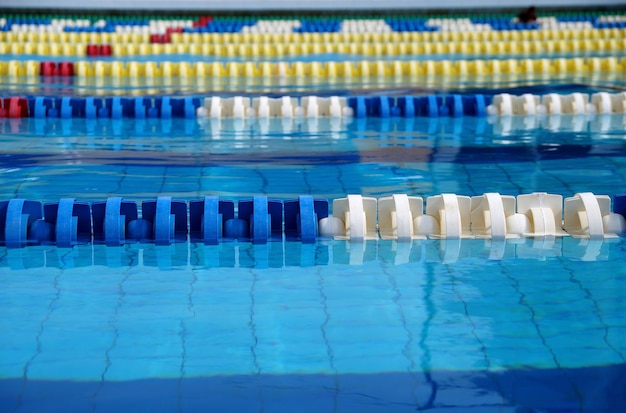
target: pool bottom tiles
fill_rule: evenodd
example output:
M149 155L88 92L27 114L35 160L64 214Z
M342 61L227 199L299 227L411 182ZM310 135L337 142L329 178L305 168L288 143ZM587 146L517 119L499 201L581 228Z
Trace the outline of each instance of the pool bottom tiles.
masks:
M486 240L464 240L458 246L434 240L413 243L408 254L398 242L381 241L359 245L339 241L306 246L299 243L273 243L263 246L246 243L227 243L214 246L179 244L165 247L137 244L118 248L99 245L68 248L36 247L0 251L0 331L0 412L203 412L207 411L260 412L525 412L622 412L626 407L626 304L622 294L626 285L623 264L624 239L597 244L567 238L550 243L531 241L506 246L503 256L495 256Z

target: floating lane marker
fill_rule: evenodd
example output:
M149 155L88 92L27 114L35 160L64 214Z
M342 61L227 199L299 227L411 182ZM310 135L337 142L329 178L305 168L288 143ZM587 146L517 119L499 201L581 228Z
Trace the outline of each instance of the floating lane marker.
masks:
M28 245L55 245L62 247L91 243L119 246L127 243L146 242L165 245L189 240L210 245L235 240L263 244L273 241L294 240L311 243L320 238L331 238L359 243L380 238L402 242L427 238L453 240L477 237L500 241L510 238L534 237L552 239L569 235L594 240L626 235L626 194L615 195L613 212L610 197L584 191L562 201L562 195L542 193L522 194L516 197L490 193L472 198L455 194L444 194L428 197L424 206L423 198L398 194L378 199L355 194L333 200L331 215L328 201L305 195L293 200L282 200L261 196L235 201L211 197L187 201L160 196L153 200L143 201L140 208L136 202L114 197L102 202L89 203L69 198L50 203L20 199L0 201L0 244L10 248L18 248Z
M0 117L71 118L169 118L173 117L218 119L227 118L241 119L306 118L388 118L441 117L486 116L506 118L513 117L525 117L550 120L549 129L559 129L559 115L570 115L583 116L576 121L587 123L597 115L626 114L626 92L613 93L601 92L592 95L577 93L562 95L552 93L543 96L528 94L519 95L499 94L492 97L481 95L453 95L349 97L332 96L328 97L312 96L295 97L291 96L274 97L262 96L255 97L241 96L228 97L214 96L202 98L198 97L71 97L56 98L44 96L23 97L19 96L0 97ZM62 63L57 66L43 63L32 68L48 73L66 73L79 72L92 68L81 65L69 66ZM130 65L130 71L150 70L160 70L152 66ZM98 72L107 72L106 65L97 65L93 68ZM611 120L600 116L602 124L609 125ZM122 70L113 63L107 70ZM504 122L502 128L508 128ZM167 71L169 66L162 66Z
M338 61L320 62L316 61L274 62L180 62L130 61L126 62L110 61L46 62L47 64L73 66L75 71L64 74L65 76L96 77L163 78L167 79L180 78L230 77L245 78L343 78L362 77L367 78L433 76L452 76L510 74L536 75L559 74L574 72L579 73L619 72L626 69L626 58L608 57L590 57L586 58L530 59L491 59L467 61L435 60L362 60L354 62ZM0 63L0 75L13 77L38 75L36 69L29 66L40 64L33 61L8 60Z

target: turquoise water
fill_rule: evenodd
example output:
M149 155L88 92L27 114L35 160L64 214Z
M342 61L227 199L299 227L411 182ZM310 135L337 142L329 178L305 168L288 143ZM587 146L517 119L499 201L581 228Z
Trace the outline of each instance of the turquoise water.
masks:
M306 245L294 243L198 245L184 243L165 247L134 245L121 248L83 246L65 250L40 247L3 251L0 263L2 330L12 332L2 340L2 411L204 411L208 410L265 411L549 411L619 412L624 405L625 306L622 295L626 282L623 270L624 240L592 242L568 238L549 241L534 240L498 246L484 241L422 241L406 244L384 241L351 244L339 241Z
M15 78L10 76L0 76L0 87L7 95L68 96L144 96L148 95L193 96L200 94L204 96L257 96L261 94L278 97L286 95L348 96L387 95L392 96L461 93L480 93L490 95L497 93L521 94L526 93L545 94L554 92L565 93L594 93L602 90L611 93L623 91L626 87L626 81L622 73L614 72L586 73L562 73L506 74L484 75L440 75L336 78L318 77L283 78L279 77L215 77L129 78L106 78L86 77L82 78L32 77ZM152 61L159 61L159 56L153 56Z
M262 121L155 119L141 120L27 119L0 122L3 137L0 147L3 157L1 195L4 199L18 197L52 202L66 196L95 201L111 196L122 196L139 200L166 194L184 199L213 195L236 198L262 194L284 199L310 194L327 198L339 198L351 193L380 197L396 193L423 196L451 193L477 196L489 191L512 195L535 192L557 193L567 197L586 191L609 195L621 194L626 186L625 130L626 119L622 114L596 117L565 116L555 117L472 118L358 119L279 120Z
M322 241L312 245L284 241L260 245L238 242L209 246L185 242L166 247L138 244L115 248L101 246L0 248L0 412L164 411L345 412L623 412L626 408L625 238L592 241L567 237L558 239L417 241L411 243ZM352 194L380 197L398 193L425 197L440 194L479 195L488 192L516 195L540 191L569 196L586 191L613 196L626 191L626 118L621 115L561 117L269 120L0 119L0 199L22 198L50 202L66 197L97 202L114 195L140 201L166 194L185 201L212 194L234 200L261 194L285 200L303 194L332 199ZM107 80L71 81L4 78L0 86L6 94L177 94L212 93L257 95L261 93L379 94L436 93L443 91L532 93L616 91L623 87L623 75L608 74L585 77L480 79L455 78L393 79L348 82L224 79L203 84L159 81L134 84Z
M0 342L0 411L414 411L617 412L623 410L626 345L624 239L597 241L568 238L494 242L482 240L347 243L343 241L321 241L312 246L288 241L257 245L233 242L211 247L187 242L166 247L138 244L112 249L99 245L59 249L54 247L0 248L0 328L7 333ZM473 196L492 191L513 195L541 191L571 196L578 190L613 195L624 191L626 176L623 115L603 117L473 118L270 121L148 120L2 120L0 197L54 201L64 196L93 201L116 195L139 200L165 194L187 200L210 194L235 199L261 193L285 199L307 194L336 199L352 192L376 197L397 193L425 196L447 192Z

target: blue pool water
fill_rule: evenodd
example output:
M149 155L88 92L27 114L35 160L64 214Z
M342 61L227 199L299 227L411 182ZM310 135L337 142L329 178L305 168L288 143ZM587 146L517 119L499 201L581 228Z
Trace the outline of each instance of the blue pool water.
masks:
M189 243L160 246L136 244L115 248L89 244L68 249L44 246L0 250L0 412L203 412L207 411L294 412L621 412L626 410L626 239L589 240L570 238L494 241L482 240L369 241L362 243L324 240L311 245L285 241L259 245L235 241L214 246ZM236 200L261 194L286 200L306 193L330 199L356 194L378 197L399 193L424 197L444 193L475 196L488 192L516 195L540 191L568 196L585 191L610 195L626 192L626 117L615 115L580 117L447 118L320 120L222 120L0 119L0 199L24 198L48 202L67 197L96 202L115 195L143 201L162 194L188 200L211 194ZM508 79L506 86L484 79L473 82L455 79L462 90L582 91L609 90L623 88L623 79L557 79L547 87L544 79ZM57 93L84 94L109 92L192 93L194 85L155 85L47 83L2 84L7 93ZM352 84L285 84L286 91L359 94ZM365 93L398 94L417 90L414 81L365 85ZM218 83L218 91L261 93L264 87L279 93L275 86L242 82ZM423 87L429 91L452 90L451 84L437 79Z
M624 362L626 334L622 293L626 280L623 270L624 241L591 243L569 238L550 242L530 241L498 247L484 241L422 241L407 245L388 241L359 244L332 242L307 245L296 243L197 245L179 244L168 247L139 245L117 248L83 246L68 250L38 247L4 251L0 269L2 284L2 330L12 332L2 340L2 411L417 411L454 411L619 412L624 405Z

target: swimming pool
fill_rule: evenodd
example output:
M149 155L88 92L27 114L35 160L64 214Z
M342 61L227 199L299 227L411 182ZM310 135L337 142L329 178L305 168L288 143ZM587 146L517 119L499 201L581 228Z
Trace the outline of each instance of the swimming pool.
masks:
M312 244L286 240L261 244L239 241L208 245L186 241L165 246L138 243L115 247L93 244L61 248L50 245L0 249L0 328L6 332L0 342L0 411L264 411L607 412L621 412L626 406L625 238L530 237L519 239L429 239L406 242L379 239L361 242L321 239ZM68 197L93 202L116 196L141 201L164 195L188 201L210 195L236 200L262 195L287 200L306 194L333 200L353 193L378 198L398 193L423 197L446 193L473 196L489 192L516 195L542 191L567 197L586 191L613 196L626 191L625 115L504 116L500 117L225 119L64 119L52 118L0 119L0 200L19 198L51 202ZM603 82L564 77L551 83L544 78L519 76L501 83L487 79L438 77L418 90L410 79L394 83L389 77L355 92L355 83L302 81L284 85L297 96L316 90L322 95L457 93L590 93L623 89L623 74L609 73ZM13 78L3 86L12 95L69 93L73 95L133 93L144 88L107 79L101 84L53 79L48 83ZM285 93L273 84L260 88L243 78L232 89L246 95ZM172 85L150 84L156 94L193 94L193 85Z

